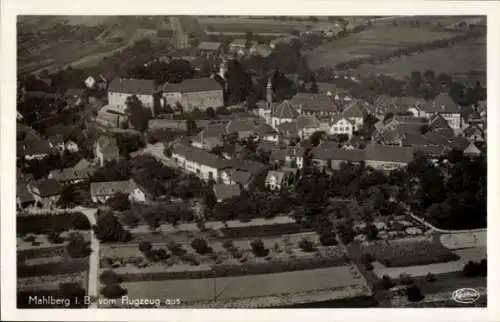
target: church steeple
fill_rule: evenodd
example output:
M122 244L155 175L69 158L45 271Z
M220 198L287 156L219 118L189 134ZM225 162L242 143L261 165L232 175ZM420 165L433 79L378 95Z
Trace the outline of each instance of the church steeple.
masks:
M266 102L268 107L270 107L273 101L273 92L272 83L272 79L271 74L268 79L266 90Z

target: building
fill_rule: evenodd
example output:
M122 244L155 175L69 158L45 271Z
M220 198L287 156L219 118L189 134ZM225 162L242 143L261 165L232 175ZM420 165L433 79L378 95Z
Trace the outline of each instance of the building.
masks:
M42 207L52 207L56 204L60 197L62 191L62 187L56 180L52 179L42 179L32 184L30 184L29 188L35 199L37 203L42 205Z
M47 157L52 154L57 154L57 150L53 148L48 140L39 140L33 141L29 140L25 140L21 142L18 142L17 151L17 157L24 157L24 159L28 161L33 160L41 160Z
M136 96L145 108L148 108L154 117L154 97L157 92L155 83L153 80L133 79L115 78L110 84L108 90L108 103L110 108L121 114L125 114L127 107L126 102L128 97L132 96Z
M95 144L94 148L94 152L97 159L98 159L98 163L101 167L104 166L105 162L111 161L115 161L119 159L119 149L117 143L116 138L103 135L98 138Z
M21 209L35 205L36 200L34 196L28 188L28 186L25 180L17 180L16 185L16 205L18 209Z
M287 36L283 37L277 38L271 41L269 46L273 49L280 45L290 45L301 40L300 39L298 36Z
M340 169L341 164L346 163L359 163L365 160L365 151L360 149L343 149L339 148L337 144L334 144L325 142L312 149L311 154L312 161L313 165L321 169Z
M389 171L405 167L414 159L414 149L411 147L389 146L371 144L366 147L365 152L365 159L366 165L374 168L380 170Z
M162 99L164 108L168 105L173 106L180 104L184 111L191 111L196 108L203 110L210 108L216 109L224 105L223 94L223 88L215 79L209 78L198 78L194 79L187 79L180 83L176 84L167 83L162 86Z
M256 44L250 48L250 53L251 55L260 56L265 58L269 56L271 54L272 50L268 45L262 44Z
M288 102L297 110L299 114L306 115L314 115L320 118L333 116L338 113L341 112L341 108L340 104L336 103L332 97L327 95L324 93L307 93L299 92L293 97Z
M462 119L460 106L452 100L448 93L441 93L432 101L427 103L422 109L422 115L428 119L430 119L433 115L438 114L442 116L448 123L453 130L457 130L461 129L461 121Z
M365 116L369 115L368 108L368 102L358 99L356 99L349 102L345 107L342 112L342 116L352 122L354 126L354 131L359 130L363 125Z
M241 194L241 190L239 185L237 184L214 184L213 187L213 191L215 196L217 200L217 202L222 202L225 200L240 196Z
M451 143L451 147L456 150L461 152L465 155L470 156L474 156L472 157L478 156L481 154L481 150L479 150L475 144L466 138L462 136L459 136L454 139Z
M290 123L294 121L299 115L296 109L292 106L290 102L285 100L279 104L272 106L271 113L271 125L274 129L278 129L279 125L286 123Z
M206 57L209 56L217 56L220 54L224 53L224 48L223 44L219 42L215 42L203 41L202 43L201 41L197 48L201 51L202 55Z
M265 186L269 189L274 191L284 189L289 187L292 183L294 179L294 172L282 169L280 170L274 170L268 171L265 181Z
M329 133L332 134L337 135L341 135L343 134L348 136L348 139L352 137L355 130L355 123L348 119L339 115L337 116L332 118L330 127L329 128Z
M318 131L322 130L320 121L318 120L316 116L312 115L299 115L296 120L296 122L298 134L301 140L307 139L308 138L314 133Z
M255 45L255 42L251 42L249 43L247 39L239 38L240 39L236 39L229 44L229 51L236 54L241 55L242 55L246 54L247 50L251 47Z
M261 124L255 127L255 135L257 139L264 141L274 142L278 142L279 138L278 132L268 124Z
M203 180L207 181L212 180L217 182L222 180L221 175L223 171L231 168L230 162L215 155L200 149L180 144L176 144L173 149L172 154L172 158L180 168L187 172L195 174Z
M119 181L109 182L94 182L90 184L90 188L91 198L94 203L102 203L106 202L109 198L113 197L117 193L122 193L128 195L128 200L135 202L145 202L147 199L147 195L146 191L141 188L134 180L130 179L130 180Z
M94 173L94 169L88 161L82 158L75 166L67 168L61 169L57 169L50 172L48 176L49 179L53 179L62 184L71 184L78 183L89 180L90 176Z

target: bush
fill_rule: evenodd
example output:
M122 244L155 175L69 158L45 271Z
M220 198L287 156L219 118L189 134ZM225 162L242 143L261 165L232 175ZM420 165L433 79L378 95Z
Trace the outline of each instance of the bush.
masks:
M148 241L141 241L138 246L139 250L143 253L150 252L152 249L152 243Z
M158 249L156 252L157 255L160 260L165 260L169 258L169 255L165 249L161 248L162 249Z
M55 232L53 232L48 235L48 239L51 243L56 244L60 244L64 242L65 241L64 238L61 237L59 233Z
M174 241L171 241L167 246L167 247L173 255L180 257L184 255L186 252L186 250L181 247L183 246L179 244Z
M410 275L406 274L401 274L400 277L400 282L405 285L410 285L414 283L414 281Z
M203 255L210 252L211 249L210 248L206 240L202 238L195 238L191 243L191 247L198 253Z
M322 245L327 246L337 245L338 242L337 241L335 233L331 231L323 231L320 236L320 241Z
M312 242L305 238L302 238L299 243L299 247L305 252L312 252L316 251L316 247L314 246Z
M426 277L426 280L429 282L435 282L437 280L434 274L430 273L428 273Z
M119 298L127 294L127 290L123 288L118 284L111 284L104 286L101 290L101 294L106 298Z
M224 249L229 250L230 250L234 248L234 245L232 241L228 240L224 241L222 245Z
M89 256L91 252L90 244L91 243L84 240L83 236L77 233L72 233L69 238L69 242L67 245L67 249L68 253L72 258L76 258L87 257Z
M106 270L102 272L99 278L101 284L109 285L110 284L117 284L121 283L121 279L119 275L115 272L112 270Z
M395 286L395 284L390 277L391 276L385 275L384 275L381 280L380 282L381 288L387 290Z
M419 287L418 286L413 284L407 288L406 292L408 300L412 302L417 302L421 301L424 297Z
M70 308L81 308L85 307L85 301L84 301L86 293L85 289L77 283L70 282L68 283L59 283L58 294L60 297L70 299Z
M267 256L268 252L268 250L266 249L264 244L262 240L260 239L254 239L250 244L250 245L255 256L259 257L263 257Z
M71 215L71 220L73 228L73 229L78 230L88 230L91 228L90 223L86 216L82 214L76 214L72 216Z
M243 255L242 251L236 248L233 248L229 251L231 251L231 255L236 259L240 259Z
M484 259L480 262L476 262L470 261L466 264L464 266L462 273L465 277L469 277L486 276L487 274L487 263L485 259Z

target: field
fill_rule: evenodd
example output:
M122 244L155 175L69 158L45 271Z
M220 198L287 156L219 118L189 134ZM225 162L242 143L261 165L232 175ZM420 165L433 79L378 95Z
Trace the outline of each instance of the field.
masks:
M267 19L269 20L261 20L246 18L223 18L201 17L198 20L201 26L205 30L210 27L216 32L242 33L251 32L255 34L263 33L278 34L291 34L293 30L305 31L307 25L312 25L314 24L308 20L300 21L282 21ZM317 23L313 25L318 25Z
M483 80L481 83L485 85L486 77L486 41L484 37L481 39L473 39L463 42L458 43L451 47L426 51L417 55L407 56L403 56L381 64L371 65L373 64L363 64L357 69L360 74L377 73L383 73L398 79L402 79L411 74L412 71L419 71L423 72L429 69L434 70L436 74L443 73L458 77L466 76L470 71L477 71Z
M349 265L331 268L271 274L256 275L240 277L228 277L213 279L173 280L168 281L134 282L122 283L122 286L128 290L128 296L138 298L180 299L181 303L213 300L216 293L218 299L233 299L257 297L329 289L354 285L366 285L364 278L356 278L352 275Z
M384 54L402 48L417 44L426 43L440 39L453 38L458 32L436 31L420 28L412 28L385 26L383 27L371 28L356 34L321 46L310 52L307 58L310 67L314 69L323 66L333 66L354 59L367 57L373 55Z

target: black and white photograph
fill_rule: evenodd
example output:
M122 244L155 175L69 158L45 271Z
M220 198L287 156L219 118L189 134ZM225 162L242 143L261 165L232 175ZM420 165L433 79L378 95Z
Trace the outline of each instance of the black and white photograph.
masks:
M11 295L17 309L253 309L487 308L487 218L488 82L487 63L488 14L431 15L336 15L334 9L313 15L244 15L244 11L229 15L170 14L159 10L156 15L89 14L72 15L16 14L16 60L16 75L9 87L15 90L15 214L3 213L16 220L10 249L15 237L15 288Z

